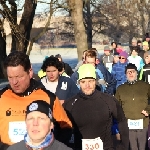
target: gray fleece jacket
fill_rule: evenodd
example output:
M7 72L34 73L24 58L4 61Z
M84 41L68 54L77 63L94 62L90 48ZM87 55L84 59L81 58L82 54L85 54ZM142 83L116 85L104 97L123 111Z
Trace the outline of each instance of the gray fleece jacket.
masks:
M54 140L49 146L44 148L43 150L73 150L62 143L56 140ZM7 149L8 150L29 150L29 147L28 149L24 141L21 141L19 142L15 144L14 144Z

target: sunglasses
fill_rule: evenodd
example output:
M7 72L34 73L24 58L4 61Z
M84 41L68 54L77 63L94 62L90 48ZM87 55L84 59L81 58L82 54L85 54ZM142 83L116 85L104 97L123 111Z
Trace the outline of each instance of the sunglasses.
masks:
M126 59L123 57L119 57L119 59Z

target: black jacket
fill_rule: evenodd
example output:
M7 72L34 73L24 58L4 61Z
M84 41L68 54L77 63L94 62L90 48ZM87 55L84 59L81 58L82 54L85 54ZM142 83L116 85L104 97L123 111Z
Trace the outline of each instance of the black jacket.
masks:
M123 111L117 100L112 96L108 94L102 93L101 92L96 90L92 95L86 95L81 92L64 103L64 107L68 115L68 116L72 122L74 127L73 134L74 132L74 145L75 149L81 150L82 148L82 140L80 139L93 139L99 137L100 137L103 142L104 146L104 150L111 148L114 149L113 144L111 132L112 120L113 117L117 120L119 128L119 131L121 135L121 141L116 149L117 150L128 150L129 138L129 132L126 119Z
M69 65L69 64L63 62L64 68L65 71L68 76L70 76L74 73L72 69Z

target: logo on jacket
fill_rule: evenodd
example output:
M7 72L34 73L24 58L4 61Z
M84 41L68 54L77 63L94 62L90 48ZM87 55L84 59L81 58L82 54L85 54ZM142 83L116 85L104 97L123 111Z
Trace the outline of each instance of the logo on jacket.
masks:
M63 90L67 90L67 81L66 83L62 82L61 90L62 89Z
M25 110L13 110L12 108L8 108L10 109L6 110L6 116L24 116L25 114Z

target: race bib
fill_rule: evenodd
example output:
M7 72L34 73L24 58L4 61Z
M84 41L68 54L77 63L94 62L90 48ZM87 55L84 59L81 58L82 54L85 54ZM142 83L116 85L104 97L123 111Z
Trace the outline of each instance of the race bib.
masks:
M150 75L148 75L148 81L150 85Z
M143 119L134 120L128 119L128 125L129 129L143 129Z
M100 138L99 136L98 138L92 139L82 139L82 150L103 150L103 143L101 139Z
M112 68L112 64L114 63L106 63L106 68Z
M9 122L9 132L8 130L9 137L12 143L16 143L19 142L24 139L24 135L26 134L26 126L24 121L18 121L16 122Z

